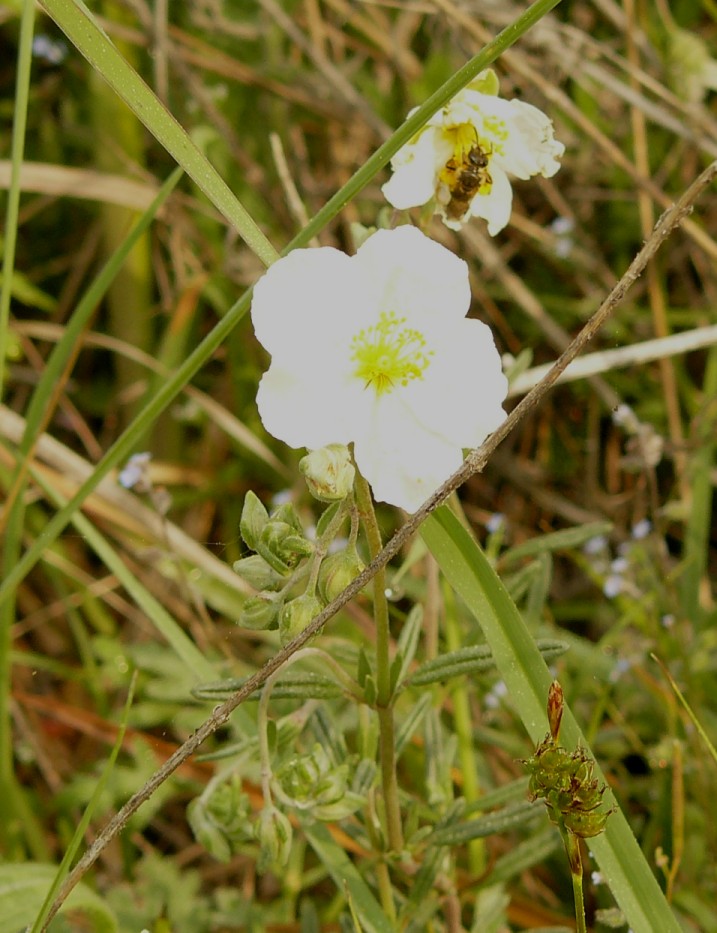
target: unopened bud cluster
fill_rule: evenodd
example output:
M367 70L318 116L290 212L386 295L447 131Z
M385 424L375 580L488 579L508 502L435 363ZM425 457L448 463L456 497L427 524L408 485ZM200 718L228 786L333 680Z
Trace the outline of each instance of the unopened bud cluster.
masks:
M574 835L586 838L596 836L604 830L607 818L612 811L599 811L606 788L594 775L595 763L582 747L570 752L558 743L558 735L562 711L562 691L557 681L551 688L548 701L548 714L551 730L537 748L534 755L523 761L530 773L528 794L531 800L544 799L551 820Z
M197 840L216 858L221 861L228 861L241 845L253 837L250 819L251 808L249 798L243 791L240 778L235 774L230 780L224 781L214 787L210 794L204 794L190 803L187 812L189 823Z
M316 819L329 821L340 820L357 810L364 802L364 797L349 788L349 763L335 764L322 746L317 743L309 754L297 756L288 761L275 775L275 790L285 803L304 811L310 811Z
M243 627L256 630L283 627L298 631L295 611L293 622L282 622L283 616L291 603L285 604L284 598L279 592L287 583L300 562L314 552L314 545L306 536L295 508L290 504L281 505L270 515L256 495L250 491L246 495L240 523L240 531L245 542L256 553L234 563L234 569L243 579L259 591L258 595L247 600L244 605L240 623Z
M250 491L246 495L240 522L240 532L247 546L255 553L234 563L233 570L259 592L245 601L239 624L252 630L279 629L282 644L286 644L302 632L327 604L342 592L364 568L353 541L342 551L324 557L351 503L355 471L349 450L344 445L331 445L308 453L299 464L313 497L331 504L318 524L318 544L307 537L295 508L290 504L282 505L270 514L255 494ZM309 574L311 579L305 593L289 599L299 580Z

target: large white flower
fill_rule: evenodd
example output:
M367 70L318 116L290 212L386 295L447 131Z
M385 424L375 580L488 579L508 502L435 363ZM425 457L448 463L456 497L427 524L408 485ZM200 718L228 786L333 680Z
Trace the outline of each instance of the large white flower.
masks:
M374 233L352 258L333 248L296 250L273 264L255 288L251 313L257 338L272 356L271 366L262 379L256 401L266 430L293 447L317 448L333 443L354 444L354 456L377 498L413 512L462 462L462 449L479 445L503 420L507 385L489 327L481 322L464 318L471 300L466 263L413 227L403 226Z
M554 139L552 123L538 108L518 100L507 100L497 97L497 78L492 70L486 70L431 118L419 133L395 155L391 162L393 176L381 189L390 204L399 209L423 205L435 198L435 208L449 228L458 229L472 217L483 217L488 223L488 232L493 236L507 225L511 212L512 192L508 174L525 179L537 174L549 177L557 173L565 146Z

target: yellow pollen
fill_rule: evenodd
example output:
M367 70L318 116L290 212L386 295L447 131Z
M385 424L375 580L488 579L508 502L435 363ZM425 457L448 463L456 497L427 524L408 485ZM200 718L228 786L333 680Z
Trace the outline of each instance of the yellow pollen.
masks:
M365 388L372 387L378 396L392 390L398 386L405 386L413 379L421 378L429 364L433 351L426 351L426 340L419 331L404 326L406 319L400 318L393 312L382 312L377 324L359 331L353 338L351 344L351 360L356 364L354 375L364 382Z

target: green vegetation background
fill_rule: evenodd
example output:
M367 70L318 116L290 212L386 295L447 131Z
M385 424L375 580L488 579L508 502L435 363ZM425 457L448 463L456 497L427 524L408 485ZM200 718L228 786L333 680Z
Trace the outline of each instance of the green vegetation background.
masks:
M705 348L559 386L460 493L465 512L536 638L560 638L570 649L553 663L570 704L684 930L717 930L716 838L711 828L716 765L651 655L668 667L712 743L717 735L713 493L717 408L717 353ZM35 897L49 884L41 864L60 861L116 743L132 670L139 677L116 763L93 813L91 836L209 713L189 692L198 682L250 675L277 650L276 636L236 626L248 590L230 568L244 552L238 528L245 493L252 488L267 504L290 489L308 522L316 514L295 470L299 455L265 436L253 400L266 360L246 316L228 331L208 363L127 452L152 451L150 492L126 493L112 474L87 500L86 527L69 526L19 582L15 598L3 604L0 752L0 855L13 872L0 877L0 900L20 880ZM100 300L86 293L176 164L45 14L37 11L0 426L4 578L98 461L260 275L272 249L258 235L253 253L194 180L183 176ZM556 177L516 184L512 224L493 241L478 221L456 236L435 222L429 232L471 264L473 313L492 325L500 349L524 367L550 361L606 296L663 212L717 154L717 121L711 89L716 11L712 3L572 3L564 0L496 62L503 97L520 97L548 112L567 151ZM107 1L88 4L120 52L167 106L274 248L281 252L417 106L524 10L507 4L432 2L361 3L344 0L193 0L178 4ZM53 929L177 930L342 930L350 915L319 838L297 842L285 875L257 871L257 848L248 843L225 864L212 858L193 838L185 811L221 765L194 759L162 786L95 866L80 910L56 921ZM426 930L571 928L572 896L564 857L541 812L487 838L477 873L474 842L452 845ZM494 671L430 686L431 729L417 730L402 759L403 793L417 823L427 825L465 791L460 756L465 713L481 792L494 795L520 777L532 746ZM592 347L610 349L713 325L717 298L714 190L707 190L691 220L668 242ZM480 628L425 561L407 553L390 570L397 636L413 601L442 600L450 625L435 634L444 651L483 641ZM8 191L22 4L0 4L0 179ZM388 213L380 193L384 169L317 234L314 242L352 251L355 224L372 225ZM336 652L371 643L370 607L363 596L328 627L322 643ZM53 376L43 411L33 412L30 399L71 320L78 327L67 367ZM587 879L588 915L596 929L607 929L613 900L598 879ZM249 705L205 749L235 747L256 719ZM371 863L356 841L338 838L360 867ZM613 418L620 404L633 408L637 428ZM23 447L22 428L35 418L38 443ZM387 509L380 516L386 537L400 520ZM33 463L20 497L17 465ZM260 790L248 779L243 788L259 810ZM14 933L25 921L0 920L0 933Z

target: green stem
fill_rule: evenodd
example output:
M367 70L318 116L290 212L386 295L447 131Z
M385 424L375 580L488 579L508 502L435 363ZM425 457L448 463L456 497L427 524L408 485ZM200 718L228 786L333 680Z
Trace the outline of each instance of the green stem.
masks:
M12 142L12 166L6 213L4 252L2 266L0 301L0 397L2 397L8 344L8 331L17 235L20 189L20 173L24 151L28 107L35 12L35 3L26 0L22 9ZM21 812L28 807L14 772L12 720L10 708L12 629L15 618L15 591L10 591L10 597L0 609L0 840L9 859L19 858L22 850L23 824ZM24 502L13 503L3 543L0 570L5 577L19 560L21 548Z
M376 875L378 884L380 900L384 911L391 921L395 922L396 918L396 912L392 886L388 867L385 862L381 861L376 865Z
M576 925L576 933L587 933L583 888L583 869L579 838L567 830L561 822L560 830L568 857L570 867L575 905Z
M480 798L480 785L477 766L477 757L473 739L473 723L468 692L470 681L466 678L460 678L451 693L453 704L453 715L458 745L458 752L462 777L462 795L469 805ZM456 651L462 646L464 640L457 618L454 593L446 582L443 587L446 610L444 620L444 628L447 652ZM470 868L473 875L480 876L486 869L486 854L484 840L479 838L470 841L468 851Z
M385 815L385 830L390 850L399 851L403 848L403 836L396 770L395 737L393 714L393 700L391 682L390 633L385 571L382 567L376 574L373 581L374 591L374 614L376 626L376 675L377 697L376 702L379 725L379 743ZM371 560L381 551L382 541L368 484L357 469L356 492L357 500L368 542Z

